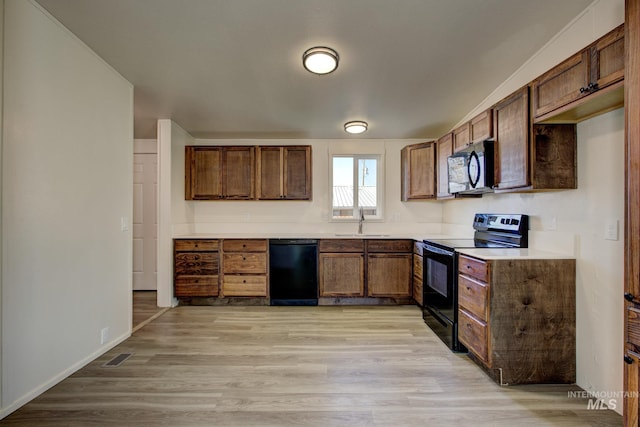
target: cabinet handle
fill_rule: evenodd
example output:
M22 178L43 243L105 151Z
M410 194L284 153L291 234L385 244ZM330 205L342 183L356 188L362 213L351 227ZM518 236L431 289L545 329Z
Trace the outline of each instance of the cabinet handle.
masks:
M244 279L243 282L244 283L246 284L246 279Z
M585 87L581 87L580 89L580 93L584 93L588 91L589 90Z
M630 364L634 363L633 362L633 358L629 357L631 356L625 355L623 359L625 363Z
M630 293L626 293L625 292L624 297L627 301L633 302L634 298L634 296Z
M242 261L246 261L246 257L241 258L244 260Z
M594 91L599 89L598 84L597 82L592 82L591 84L590 82L587 88L588 91Z

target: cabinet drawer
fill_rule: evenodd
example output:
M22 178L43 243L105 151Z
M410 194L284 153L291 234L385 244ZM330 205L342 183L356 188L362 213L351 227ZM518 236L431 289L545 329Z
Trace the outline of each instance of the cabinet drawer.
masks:
M319 252L364 252L364 239L326 239L324 240L320 240L319 245Z
M408 253L412 252L413 246L413 242L410 240L384 240L367 240L367 248L368 252L372 253L376 252L385 253Z
M219 270L219 257L217 252L184 252L175 254L175 275L217 275Z
M487 357L488 353L487 336L487 327L486 323L476 318L462 309L458 309L459 319L458 338L468 349L474 353L484 361L488 361Z
M174 240L175 248L176 251L189 251L193 252L198 251L217 251L219 248L219 240Z
M224 239L223 242L223 250L226 252L266 252L267 248L267 240L261 239Z
M206 276L179 276L175 278L174 291L174 295L177 297L192 296L218 296L218 275L208 275Z
M414 281L416 277L422 280L423 278L423 257L419 255L415 254L413 254L413 271Z
M263 297L267 295L267 280L266 276L234 275L225 275L223 279L223 293L225 297L238 296L258 296Z
M250 252L246 253L225 253L223 258L224 262L223 267L224 273L266 274L267 258L266 253L254 252Z
M459 273L471 276L481 281L489 282L489 265L487 262L473 258L461 255L459 257Z
M487 288L486 284L474 280L463 275L459 275L458 284L458 297L459 305L479 319L487 321Z

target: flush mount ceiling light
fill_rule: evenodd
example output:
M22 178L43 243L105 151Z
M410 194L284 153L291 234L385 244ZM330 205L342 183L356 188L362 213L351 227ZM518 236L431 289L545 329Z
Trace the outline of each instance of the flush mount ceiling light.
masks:
M344 129L347 133L354 134L359 134L364 132L367 130L368 126L367 122L363 121L351 121L346 123L345 122Z
M334 50L327 47L312 47L304 52L303 57L303 66L309 71L316 74L327 74L332 72L337 68L339 59L338 53Z

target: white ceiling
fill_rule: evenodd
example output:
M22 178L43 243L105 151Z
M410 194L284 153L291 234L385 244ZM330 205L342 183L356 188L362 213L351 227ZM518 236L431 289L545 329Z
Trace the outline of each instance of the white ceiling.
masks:
M589 0L107 0L36 0L135 86L135 138L156 138L156 120L170 118L196 138L358 138L344 133L342 126L348 120L367 120L371 127L361 138L418 138L439 137L447 131L593 1ZM334 74L315 76L302 69L301 56L307 48L318 45L330 46L339 52L340 64Z

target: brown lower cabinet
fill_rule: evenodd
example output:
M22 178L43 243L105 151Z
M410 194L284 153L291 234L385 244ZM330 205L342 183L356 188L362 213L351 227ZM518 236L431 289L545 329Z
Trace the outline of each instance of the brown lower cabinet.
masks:
M414 242L413 265L413 296L414 300L419 304L417 305L423 306L423 243L419 242Z
M226 297L266 297L268 293L268 282L267 278L268 262L268 241L264 239L223 239L222 244L223 258L222 295Z
M219 242L217 239L195 240L185 240L174 240L174 295L177 297L210 297L218 295L219 267Z
M564 383L574 383L576 379L575 312L575 259L500 259L484 260L460 254L459 261L458 296L459 310L458 338L468 348L475 361L486 370L488 374L501 384Z
M364 269L364 259L365 241L361 239L324 239L319 241L319 297L364 297L364 286L365 282Z

